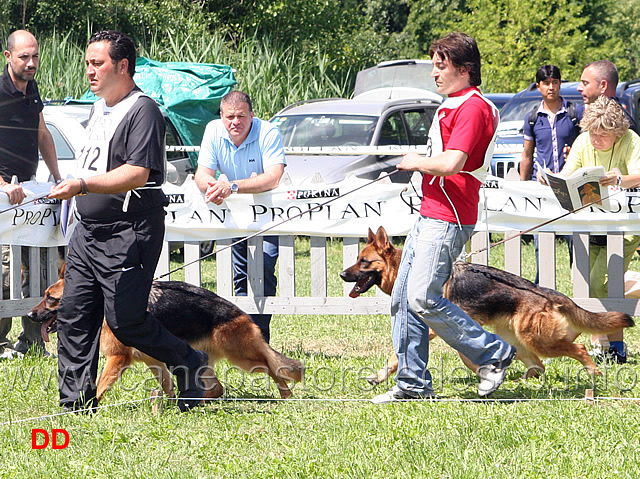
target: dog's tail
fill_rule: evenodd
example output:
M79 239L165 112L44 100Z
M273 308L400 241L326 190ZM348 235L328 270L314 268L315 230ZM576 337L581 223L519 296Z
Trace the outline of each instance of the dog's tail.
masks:
M288 357L271 348L271 347L267 345L268 351L266 355L266 359L270 370L274 372L280 378L286 381L302 382L304 368L303 364L299 361Z
M633 327L635 323L629 314L614 311L610 312L593 313L585 310L574 304L571 306L561 306L562 312L575 329L584 333L599 334L616 332L624 328Z

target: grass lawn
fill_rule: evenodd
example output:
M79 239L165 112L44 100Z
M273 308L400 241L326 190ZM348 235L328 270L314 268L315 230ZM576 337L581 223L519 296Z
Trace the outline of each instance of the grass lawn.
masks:
M156 385L150 374L139 365L126 373L105 398L97 415L57 415L57 361L39 357L0 362L0 477L163 477L307 477L352 478L423 477L448 478L533 478L640 477L639 403L638 366L640 359L640 335L634 327L625 334L630 350L629 364L603 367L604 376L591 379L578 362L564 357L548 361L544 377L522 381L523 363L514 363L503 386L487 401L477 402L476 380L463 366L455 353L439 339L433 340L430 366L439 400L375 406L366 400L392 386L392 382L372 388L363 378L381 367L392 350L388 316L280 316L275 316L272 323L272 347L306 363L305 381L293 388L295 400L280 401L275 386L260 375L248 376L221 362L217 368L219 378L226 384L226 397L184 415L169 403L158 413L147 398ZM66 449L31 450L33 429L67 429L71 442ZM340 294L342 286L334 271L340 271L341 259L330 260L330 294ZM300 241L297 267L304 267L308 242ZM594 389L596 397L621 399L598 399L591 405L584 400L585 389ZM559 272L559 290L569 289L568 271ZM523 255L533 256L531 245L523 245ZM491 263L502 261L498 250ZM523 274L528 278L536 272L527 270ZM558 256L566 247L558 245ZM339 241L331 246L339 251Z

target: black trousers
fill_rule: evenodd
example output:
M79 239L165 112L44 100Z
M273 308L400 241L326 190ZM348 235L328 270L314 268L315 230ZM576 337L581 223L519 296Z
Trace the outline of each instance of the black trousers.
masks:
M164 237L164 212L161 207L133 221L118 221L110 223L98 223L80 222L73 233L66 265L64 294L58 310L58 357L60 401L62 405L87 406L95 405L96 385L100 333L103 317L120 341L166 363L172 369L179 367L190 369L199 367L199 357L187 343L171 334L160 322L147 311L148 297Z

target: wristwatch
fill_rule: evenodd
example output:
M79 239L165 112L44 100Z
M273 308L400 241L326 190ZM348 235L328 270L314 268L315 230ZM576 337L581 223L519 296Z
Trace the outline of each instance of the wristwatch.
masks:
M81 187L81 191L76 195L79 196L84 196L88 194L86 182L85 182L84 178L79 178L80 185Z
M239 187L237 183L233 182L231 182L230 185L230 189L232 194L234 193L238 193Z

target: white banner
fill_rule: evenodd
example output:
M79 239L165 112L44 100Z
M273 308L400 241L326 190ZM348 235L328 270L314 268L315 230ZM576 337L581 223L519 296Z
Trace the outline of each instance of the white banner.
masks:
M374 182L353 177L335 184L282 185L269 193L232 195L219 206L205 202L191 176L182 186L166 184L163 188L169 200L166 221L166 241L201 241L245 236L271 227L267 234L290 234L347 237L360 237L366 235L367 228L376 229L383 224L390 235L406 235L413 225L419 212L419 188L406 184ZM566 213L559 205L549 188L534 182L512 182L490 176L481 192L477 230L504 231L522 231ZM23 184L29 198L20 206L12 208L6 195L0 195L0 241L4 244L19 244L29 246L53 246L67 244L60 230L60 202L48 200L33 201L48 192L52 184L29 182ZM640 198L637 191L615 192L611 198L614 211L604 211L594 206L577 213L567 215L539 229L543 231L603 233L607 231L640 232Z
M509 181L490 176L481 192L481 205L486 200L486 216L480 207L476 230L486 230L487 226L490 231L507 231L512 230L523 231L552 219L557 218L569 212L561 207L549 187L540 184L534 181ZM586 208L576 213L568 214L539 229L541 231L555 231L563 233L584 232L596 233L613 232L640 232L640 197L638 191L634 190L623 191L609 187L609 201L612 208L608 211L594 205Z
M38 183L33 180L22 184L25 193L27 197L21 205L11 205L6 194L0 194L0 243L30 246L54 246L63 245L67 242L62 234L59 224L61 201L45 198L52 187L52 183Z
M302 235L359 237L365 235L368 227L376 228L383 224L390 235L402 235L407 233L415 221L420 201L410 185L378 182L369 186L370 181L353 177L336 184L309 184L302 186L281 186L267 193L230 195L219 207L211 203L206 204L194 181L190 178L181 186L165 185L164 189L170 201L166 225L166 240L171 241L199 241L237 237L269 228L268 234L298 234Z

